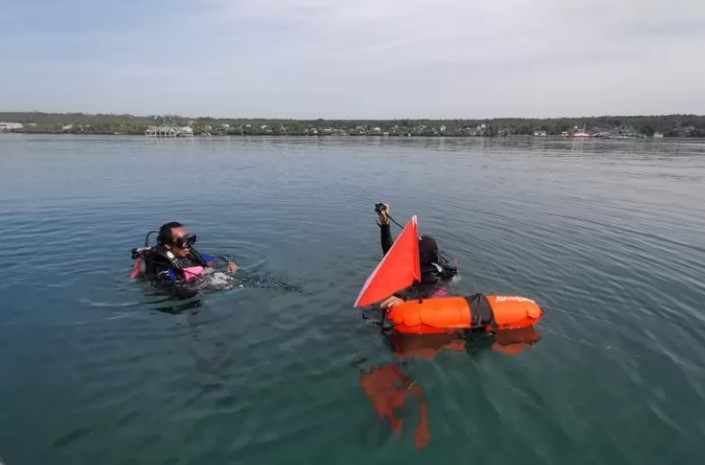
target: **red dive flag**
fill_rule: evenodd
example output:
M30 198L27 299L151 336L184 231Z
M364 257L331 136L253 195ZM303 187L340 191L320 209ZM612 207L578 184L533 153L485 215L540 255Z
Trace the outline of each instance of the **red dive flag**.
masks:
M390 296L396 292L410 286L416 281L421 281L419 250L419 241L417 217L413 216L393 245L366 281L355 303L354 307L362 307L374 304Z

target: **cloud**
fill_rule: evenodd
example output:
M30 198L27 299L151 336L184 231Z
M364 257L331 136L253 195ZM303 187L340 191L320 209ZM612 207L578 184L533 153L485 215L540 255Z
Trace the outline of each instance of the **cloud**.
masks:
M572 2L554 0L473 2L460 0L359 0L355 2L320 0L231 1L227 0L109 3L106 12L92 2L72 0L58 8L53 1L14 5L0 26L0 40L22 45L0 50L0 58L11 71L0 76L0 104L10 109L30 108L149 113L161 112L245 116L338 117L454 117L543 116L616 113L701 112L705 104L705 86L696 78L705 68L695 57L705 50L705 4L681 0L664 3L647 0ZM30 13L46 6L51 12L38 20Z

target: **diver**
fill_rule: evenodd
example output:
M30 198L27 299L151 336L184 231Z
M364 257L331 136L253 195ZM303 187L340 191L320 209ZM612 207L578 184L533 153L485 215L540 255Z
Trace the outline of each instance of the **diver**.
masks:
M216 257L197 251L194 247L197 236L193 234L182 224L178 222L170 222L161 226L159 231L151 231L147 234L143 248L132 249L132 258L136 260L135 267L130 278L143 277L161 283L180 283L189 282L204 275L207 268L212 268L223 266L230 272L236 272L238 267L235 262L224 257ZM149 247L149 236L157 232L157 245Z
M424 235L419 240L419 254L421 274L421 283L415 285L402 293L398 293L384 300L380 305L384 308L390 308L410 298L428 297L442 295L446 292L443 285L459 273L457 268L449 263L439 252L436 240L432 236ZM382 250L385 255L392 248L393 240L390 229L390 220L394 221L390 215L390 208L388 204L378 203L374 207L378 217L378 225L380 229L380 238Z

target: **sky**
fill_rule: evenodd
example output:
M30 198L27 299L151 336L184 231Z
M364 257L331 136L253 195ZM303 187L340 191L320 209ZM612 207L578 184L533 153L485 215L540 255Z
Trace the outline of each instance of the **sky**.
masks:
M490 118L705 113L705 2L694 0L580 0L169 0L0 0L0 111L24 111L151 114L176 114L187 116L301 118Z

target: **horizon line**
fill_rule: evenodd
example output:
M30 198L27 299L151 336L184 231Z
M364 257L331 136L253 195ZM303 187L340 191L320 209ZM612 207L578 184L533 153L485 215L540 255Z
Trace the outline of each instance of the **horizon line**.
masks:
M382 118L368 117L318 117L312 118L298 117L228 116L186 116L178 114L160 113L144 114L122 113L89 113L77 111L65 112L50 112L38 110L24 111L8 111L2 110L0 114L13 113L56 115L112 116L129 116L141 118L160 117L173 117L187 119L203 119L207 118L214 119L243 120L278 120L311 121L323 120L350 121L380 121L413 120L445 121L450 120L501 120L505 119L534 120L573 119L606 118L625 117L623 118L684 116L705 117L705 114L685 113L639 114L612 114L572 116L512 116L478 117L386 117Z

